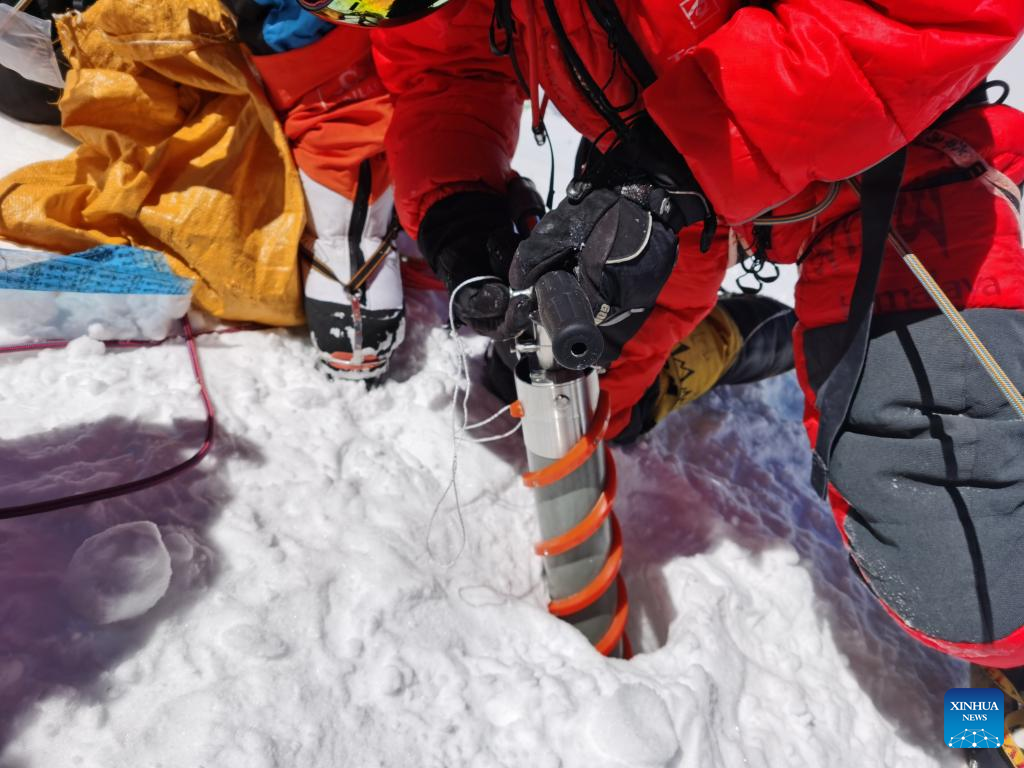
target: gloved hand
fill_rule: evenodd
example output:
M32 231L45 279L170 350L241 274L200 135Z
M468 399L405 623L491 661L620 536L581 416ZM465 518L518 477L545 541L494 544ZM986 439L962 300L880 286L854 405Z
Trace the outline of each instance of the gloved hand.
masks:
M573 193L542 220L529 237L519 245L510 267L510 286L517 291L531 288L545 272L560 269L575 272L591 304L595 319L605 338L605 352L598 364L605 367L618 356L623 344L635 333L652 310L659 294L675 265L678 246L677 231L692 222L673 200L673 193L649 182L634 181L614 188L586 189ZM518 295L513 299L507 313L506 328L512 332L522 330L527 322L529 297ZM706 209L700 196L700 221L706 220Z
M715 230L716 216L684 158L645 113L630 123L629 134L606 154L599 153L590 142L583 141L577 156L576 177L567 190L567 198L557 206L519 247L510 268L510 286L518 292L531 288L544 272L559 269L575 272L583 287L605 340L604 353L597 364L604 368L617 357L624 343L636 333L655 305L656 299L675 266L678 244L677 235L684 227L702 223L701 251L709 250ZM506 316L505 331L514 335L528 326L531 296L514 295Z
M429 208L420 225L418 244L427 261L450 293L471 278L489 276L494 279L472 283L458 290L453 307L456 321L467 324L482 335L499 336L509 302L508 272L517 246L521 241L529 219L539 217L544 211L544 204L529 179L516 178L505 195L481 191L461 192L442 199Z

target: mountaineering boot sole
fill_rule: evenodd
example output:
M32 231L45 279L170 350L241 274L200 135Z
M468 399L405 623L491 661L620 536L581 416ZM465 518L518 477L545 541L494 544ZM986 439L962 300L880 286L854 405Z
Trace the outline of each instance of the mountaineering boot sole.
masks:
M369 383L381 380L387 373L392 353L402 343L405 333L405 320L404 309L369 310L351 305L318 301L306 296L305 307L312 341L318 353L317 368L332 380L363 381Z

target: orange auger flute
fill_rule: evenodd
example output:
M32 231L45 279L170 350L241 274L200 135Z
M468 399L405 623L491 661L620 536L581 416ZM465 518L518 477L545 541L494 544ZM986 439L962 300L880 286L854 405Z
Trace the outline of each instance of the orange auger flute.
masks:
M535 549L544 559L544 570L550 597L549 611L577 627L604 655L626 657L632 653L625 632L628 610L626 588L620 573L623 540L613 510L616 488L615 465L610 451L604 443L610 412L607 398L599 393L597 374L592 367L603 351L603 340L594 323L591 308L577 280L567 272L550 272L541 277L534 289L533 339L520 340L516 347L521 357L516 369L517 402L512 412L521 417L530 470L524 477L525 484L535 490L539 523L543 539Z

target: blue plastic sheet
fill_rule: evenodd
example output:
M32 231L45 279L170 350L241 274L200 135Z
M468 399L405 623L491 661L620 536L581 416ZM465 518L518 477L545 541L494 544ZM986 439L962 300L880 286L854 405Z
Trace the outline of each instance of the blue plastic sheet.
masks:
M47 254L45 259L26 262L26 252L0 249L0 289L89 293L184 296L191 292L193 281L176 275L171 271L163 254L154 251L127 246L102 246L72 255Z
M98 339L162 339L167 337L178 320L188 311L191 303L193 280L174 275L164 255L158 252L126 246L102 246L71 255L0 247L0 345L47 339L70 339L85 335Z

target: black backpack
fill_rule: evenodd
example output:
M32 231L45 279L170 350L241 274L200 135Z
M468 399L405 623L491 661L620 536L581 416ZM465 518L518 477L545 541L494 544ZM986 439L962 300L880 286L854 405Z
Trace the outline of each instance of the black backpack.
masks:
M61 94L59 89L26 79L14 71L0 65L0 111L18 120L32 123L56 125L60 123L60 116L56 103ZM53 14L62 13L72 10L83 10L95 0L32 0L24 11L40 18L50 18ZM60 51L59 45L55 44L59 68L63 74L69 66ZM17 0L0 0L4 5L14 5Z

